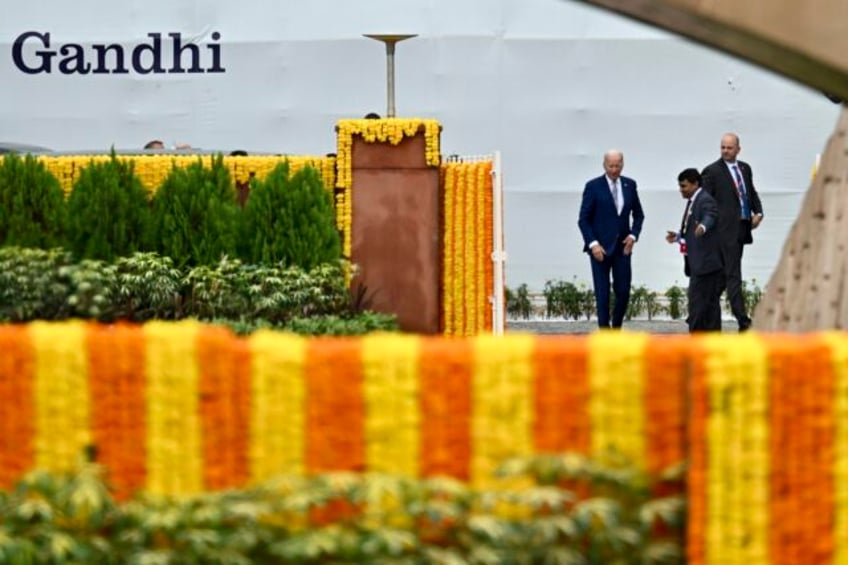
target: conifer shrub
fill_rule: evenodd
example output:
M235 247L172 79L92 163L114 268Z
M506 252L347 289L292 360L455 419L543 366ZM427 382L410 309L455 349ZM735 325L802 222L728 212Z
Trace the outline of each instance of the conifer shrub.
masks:
M177 267L215 264L224 256L233 256L237 247L239 211L234 190L228 169L224 166L223 158L220 154L213 158L210 166L205 167L201 160L184 167L174 166L153 198L150 239L152 250L172 259Z
M23 157L13 154L7 154L0 161L0 245L41 248L46 249L62 244L66 220L66 212L64 194L58 181L36 158L29 154Z
M113 149L110 161L97 163L93 162L83 168L68 200L68 248L76 258L110 261L118 257L127 256L146 249L144 239L147 235L150 212L148 196L139 179L135 174L132 161L118 161Z
M243 212L241 244L241 255L245 262L255 264L281 264L295 266L308 270L320 264L337 262L341 257L341 248L338 231L336 230L331 196L324 186L319 174L314 168L306 166L291 176L288 162L282 162L263 180L254 181Z

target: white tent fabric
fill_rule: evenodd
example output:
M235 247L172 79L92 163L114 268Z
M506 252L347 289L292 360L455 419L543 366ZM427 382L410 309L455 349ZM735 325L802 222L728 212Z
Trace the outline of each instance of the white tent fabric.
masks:
M717 157L720 134L731 129L741 134L743 158L752 164L767 216L743 262L743 274L764 283L770 275L810 177L811 168L836 120L839 109L821 94L751 66L662 32L576 3L559 0L316 0L170 1L42 0L16 4L0 21L0 139L66 150L140 147L152 138L210 149L322 154L335 151L334 125L338 119L386 112L384 46L361 36L365 33L415 33L419 36L398 45L396 59L398 116L439 118L443 125L443 154L503 153L508 284L540 289L549 278L589 281L589 267L575 223L584 181L601 173L601 154L612 146L625 152L625 174L638 180L647 218L634 260L634 283L660 290L683 278L679 254L662 240L665 230L678 224L683 205L675 189L677 172L688 166L701 167ZM120 43L129 62L133 48L161 33L163 67L172 66L170 32L199 46L200 67L210 69L213 49L218 46L223 72L185 73L59 73L60 62L70 54L82 58L65 64L66 70L97 63L95 45ZM28 74L14 63L15 42L23 36L20 61L32 71L45 61L41 51L52 51L51 72ZM149 52L139 58L144 67L153 63ZM50 47L38 38L50 33Z

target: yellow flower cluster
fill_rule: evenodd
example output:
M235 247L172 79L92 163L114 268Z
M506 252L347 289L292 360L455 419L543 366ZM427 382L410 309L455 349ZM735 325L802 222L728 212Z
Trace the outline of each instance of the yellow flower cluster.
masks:
M532 336L515 336L505 340L499 336L481 335L474 340L474 370L471 423L472 448L470 465L472 483L483 487L495 485L493 475L497 465L510 458L527 456L533 453L533 380L534 370L532 359L534 340Z
M382 334L363 337L363 365L365 412L368 416L365 421L366 463L367 468L376 472L401 474L410 477L419 476L421 415L419 403L418 372L420 341L414 337L401 335Z
M635 335L616 332L598 332L589 337L589 364L590 400L589 413L591 421L591 455L601 461L618 456L642 469L646 466L644 407L644 352L648 335Z
M89 389L87 379L87 354L85 342L85 326L78 321L60 325L37 322L29 325L36 361L34 386L35 408L35 464L37 468L61 473L74 471L84 455L85 448L91 444Z
M288 160L293 173L305 166L310 165L317 169L327 189L331 191L335 184L335 157L299 156L282 156L224 156L224 163L230 172L233 182L237 184L247 183L251 178L264 179L279 163ZM146 190L151 194L156 192L173 167L183 167L200 161L206 166L210 166L213 155L156 155L118 155L119 160L132 162L135 174L139 177ZM59 181L66 195L70 193L82 169L91 162L102 163L112 158L108 155L69 155L67 156L39 156L39 160Z
M182 494L195 494L203 491L203 462L200 421L198 406L199 398L199 372L196 360L196 336L200 326L197 322L183 322L177 323L153 322L144 325L146 348L145 372L147 380L146 424L147 432L147 489L150 493L163 495Z
M307 340L299 336L289 335L266 331L259 331L250 338L251 355L252 405L250 416L250 451L248 455L252 480L259 482L281 474L302 475L305 470L304 454L306 425L304 407L306 397L305 370L307 355Z
M763 343L753 333L742 336L711 336L704 339L707 356L707 380L710 392L711 411L707 427L709 461L707 475L707 564L749 564L769 562L769 478L768 355Z
M491 274L492 213L491 206L492 184L491 177L492 161L481 161L464 163L454 162L443 164L441 168L444 189L443 194L443 254L442 285L444 330L447 335L472 335L491 330L491 308L489 299L493 291L493 282Z
M352 217L352 155L353 137L359 135L366 143L389 143L397 146L405 137L414 137L423 127L425 134L426 164L433 167L440 166L440 149L439 142L441 126L437 120L414 118L389 118L385 119L352 119L340 120L337 125L337 172L336 187L343 190L336 197L336 209L337 227L342 232L343 242L343 254L347 257L351 257L352 245L351 237Z

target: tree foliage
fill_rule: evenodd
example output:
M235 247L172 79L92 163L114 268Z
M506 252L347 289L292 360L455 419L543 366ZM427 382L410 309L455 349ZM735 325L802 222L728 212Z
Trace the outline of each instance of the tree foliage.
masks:
M177 267L215 264L224 256L234 256L237 242L239 211L229 171L224 165L222 155L213 158L210 167L204 167L200 160L185 167L174 166L153 199L150 239L152 250L171 258Z
M46 248L50 248L62 244L67 217L63 192L57 179L34 157L28 154L23 157L11 153L5 155L0 162L0 245Z
M242 257L245 261L256 264L282 263L286 265L310 269L319 264L337 261L341 258L340 240L335 224L331 197L316 170L308 165L291 176L288 162L282 162L263 180L253 182L250 195L245 206L242 230Z
M76 258L111 261L117 257L130 255L135 252L145 250L144 238L147 234L150 212L148 198L139 178L135 175L132 161L118 160L113 150L110 160L105 162L92 162L81 170L67 203L69 215L68 248Z

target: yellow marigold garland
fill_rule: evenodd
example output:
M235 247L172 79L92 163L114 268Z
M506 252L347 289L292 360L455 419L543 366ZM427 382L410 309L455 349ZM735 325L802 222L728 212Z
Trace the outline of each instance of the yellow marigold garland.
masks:
M376 472L393 473L414 477L419 475L421 411L419 401L419 362L420 338L413 336L384 334L363 337L363 370L364 374L366 465L368 469Z
M769 434L768 429L768 355L758 335L741 335L716 335L703 338L707 354L708 385L710 393L710 414L707 427L708 455L706 563L718 565L768 563Z
M203 491L203 465L200 416L198 403L199 387L196 338L200 325L195 322L168 323L164 322L152 322L144 325L143 330L146 344L147 404L146 410L147 442L147 490L153 494L168 495L196 494Z
M359 135L367 143L390 143L397 146L405 137L414 137L423 126L425 135L425 161L428 166L437 167L440 163L440 153L439 140L441 127L438 121L433 119L407 118L388 118L386 119L352 119L340 120L337 125L337 172L336 187L344 190L341 199L344 203L344 210L341 226L343 237L343 254L347 257L351 257L352 247L351 235L352 217L352 149L354 136Z
M453 227L457 220L457 215L455 202L456 196L456 178L457 172L454 164L449 163L443 167L444 188L443 193L444 204L443 245L442 296L442 304L444 324L444 334L449 335L456 335L456 301L455 288L456 278L454 269L456 264L456 245Z
M85 324L76 321L61 323L35 322L28 325L35 355L35 380L34 385L35 407L35 464L37 468L63 473L73 471L85 457L85 448L91 444L90 417L90 397L88 383L88 371L85 341Z
M329 157L279 155L281 156L224 156L223 162L230 172L233 183L247 183L251 178L264 179L279 163L288 160L292 174L305 166L313 166L319 173L326 188L331 191L335 185L335 158ZM149 194L154 194L175 165L182 168L200 161L206 166L210 166L213 155L195 155L191 154L167 155L153 154L155 155L118 155L119 160L133 162L134 171ZM93 162L98 163L107 162L112 158L109 154L94 155L38 156L39 160L59 181L62 188L66 195L70 193L83 168Z
M274 476L285 474L300 475L304 473L305 399L305 370L307 340L303 337L260 330L251 336L250 345L252 354L251 419L249 460L252 480L257 481L266 480Z
M644 469L646 465L644 407L644 354L647 343L647 335L618 332L603 331L590 335L589 342L590 416L592 422L591 443L592 455L601 460L623 456L627 462Z
M534 337L525 335L503 336L482 335L474 338L474 370L472 388L471 449L471 480L476 485L484 486L493 482L492 476L498 464L509 458L530 455L533 451L533 361Z

